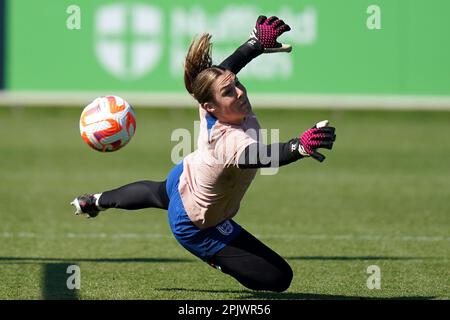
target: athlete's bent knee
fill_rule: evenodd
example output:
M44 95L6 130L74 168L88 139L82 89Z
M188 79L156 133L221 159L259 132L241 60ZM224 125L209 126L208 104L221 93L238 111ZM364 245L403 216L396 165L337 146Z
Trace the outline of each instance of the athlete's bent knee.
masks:
M293 277L293 271L287 263L285 265L279 268L275 271L273 271L265 275L264 279L260 279L262 280L258 289L261 290L266 290L276 292L281 292L286 291L289 287L292 281Z
M287 290L289 288L293 278L293 273L292 269L288 266L288 268L281 273L279 277L277 277L273 283L271 292L272 291L279 292L283 292Z

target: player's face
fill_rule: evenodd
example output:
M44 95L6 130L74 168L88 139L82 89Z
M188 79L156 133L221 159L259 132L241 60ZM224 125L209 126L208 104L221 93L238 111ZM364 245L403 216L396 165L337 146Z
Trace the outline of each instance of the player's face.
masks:
M245 88L236 77L235 74L229 71L225 71L222 75L219 76L213 84L214 100L216 100L212 103L213 109L212 113L219 121L228 123L239 124L251 110L251 106L247 96L247 93Z

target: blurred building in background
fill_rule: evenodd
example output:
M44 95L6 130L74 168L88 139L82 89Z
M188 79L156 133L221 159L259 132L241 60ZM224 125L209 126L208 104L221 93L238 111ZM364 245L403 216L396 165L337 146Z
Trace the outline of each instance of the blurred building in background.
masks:
M68 0L0 0L3 30L0 48L3 66L0 84L3 88L0 98L0 105L83 105L97 96L111 94L121 95L136 106L160 106L175 107L192 105L193 101L183 87L183 63L190 41L197 35L209 31L213 36L213 60L217 64L248 38L257 17L262 14L268 16L275 15L281 18L293 28L279 39L293 46L293 52L260 56L248 65L239 76L248 88L254 105L259 107L398 108L450 109L450 21L446 15L450 10L450 2L446 0L338 0L286 0L281 2L264 0L233 1L133 0L77 0L75 4Z

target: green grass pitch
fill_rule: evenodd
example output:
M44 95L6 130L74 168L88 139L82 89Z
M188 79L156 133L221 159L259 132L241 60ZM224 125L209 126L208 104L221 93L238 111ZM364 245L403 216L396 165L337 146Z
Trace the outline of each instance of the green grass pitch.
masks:
M75 217L69 203L76 195L86 192L99 192L141 179L164 179L171 166L171 150L178 142L170 140L172 131L177 128L193 129L193 121L198 119L197 110L136 109L138 131L129 145L115 153L104 154L91 150L79 137L78 122L81 109L45 108L34 109L0 108L0 280L0 299L296 299L399 298L448 299L450 295L450 160L450 112L410 112L270 110L255 110L263 128L280 129L280 141L287 141L320 120L327 119L337 128L337 140L333 151L323 150L328 158L321 164L311 159L305 159L283 168L274 176L257 175L242 203L236 221L288 260L294 271L292 286L285 293L251 292L228 276L206 265L182 248L171 235L164 210L150 209L131 212L111 210L94 219ZM81 289L70 291L65 288L68 265L78 265L81 271ZM381 289L371 289L367 287L368 266L377 265L381 273Z

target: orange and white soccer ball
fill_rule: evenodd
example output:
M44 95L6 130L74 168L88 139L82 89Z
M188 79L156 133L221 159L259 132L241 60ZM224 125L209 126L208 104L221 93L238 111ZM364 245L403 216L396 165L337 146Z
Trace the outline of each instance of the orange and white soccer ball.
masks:
M123 99L117 96L103 96L96 99L84 108L80 118L80 132L83 139L89 146L98 151L103 152L110 152L118 150L126 145L130 141L134 134L136 129L136 120L133 108Z

